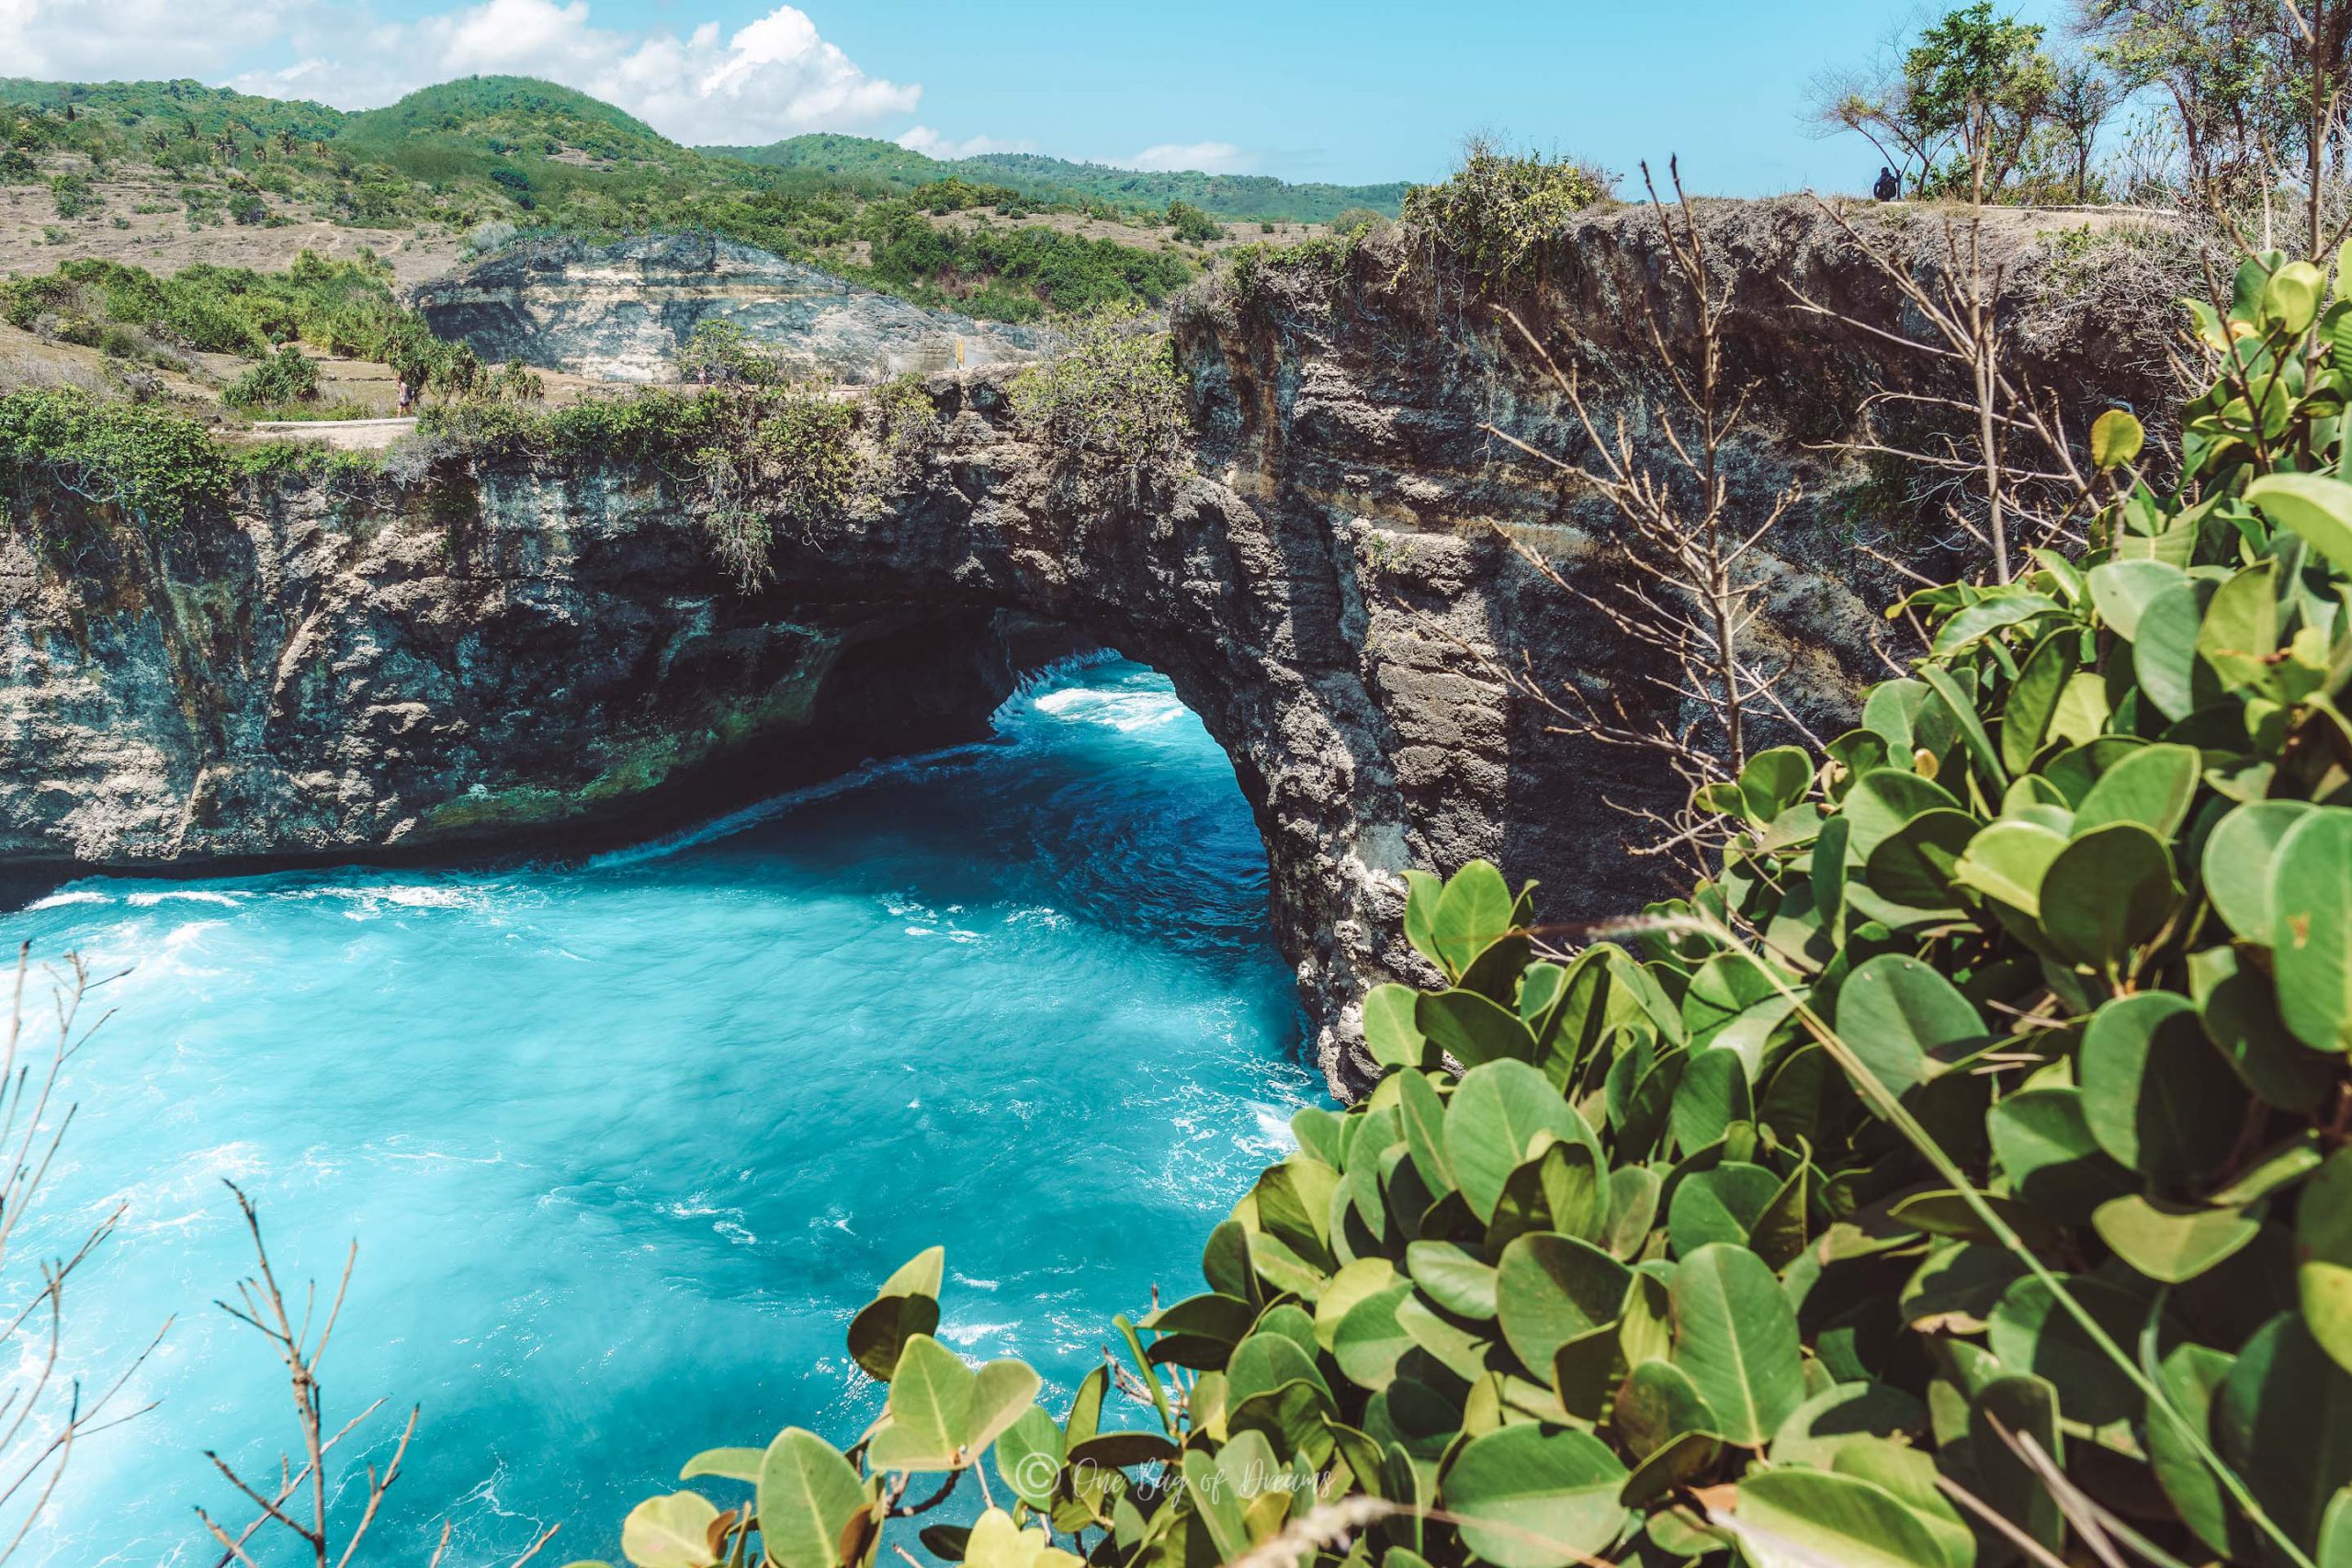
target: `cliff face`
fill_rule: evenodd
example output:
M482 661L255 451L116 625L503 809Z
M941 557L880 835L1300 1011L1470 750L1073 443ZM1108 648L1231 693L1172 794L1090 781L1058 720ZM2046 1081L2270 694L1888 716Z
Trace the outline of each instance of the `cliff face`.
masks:
M1341 267L1261 269L1180 312L1176 338L1194 397L1198 461L1168 483L1076 479L1016 434L991 373L933 377L943 439L868 508L777 540L773 583L744 594L714 558L690 496L654 472L597 463L445 462L412 480L287 480L160 541L69 508L0 544L0 865L26 873L577 847L784 787L874 755L978 734L1028 648L1107 645L1164 671L1227 751L1269 845L1275 933L1297 972L1326 1071L1344 1089L1363 989L1419 964L1399 939L1403 869L1487 855L1551 886L1544 907L1561 919L1627 912L1659 889L1658 863L1629 856L1623 807L1677 804L1637 761L1563 739L1501 671L1646 700L1645 671L1610 628L1506 546L1515 535L1575 582L1603 570L1594 541L1611 521L1480 430L1487 422L1574 457L1558 400L1484 313L1375 243ZM1857 683L1877 673L1873 523L1851 513L1853 479L1810 446L1847 427L1883 351L1777 304L1778 280L1804 278L1855 308L1893 309L1823 222L1792 209L1736 206L1709 219L1744 301L1733 331L1740 363L1765 377L1736 468L1744 506L1797 479L1815 487L1777 541L1760 647L1788 668L1794 715L1834 734ZM1646 382L1632 301L1664 274L1645 217L1623 213L1564 235L1517 304L1609 410L1636 415ZM2150 406L2154 313L2084 337L2078 308L2019 294L2040 378L2085 407L2120 394ZM1876 542L1938 569L1933 543L1886 533Z
M413 303L439 336L467 341L485 361L520 361L608 380L647 382L673 379L674 351L706 321L725 321L784 352L797 369L858 385L905 374L1004 365L1035 357L1051 338L1038 329L988 323L919 307L757 249L703 234L628 240L603 247L570 241L526 242L413 291Z

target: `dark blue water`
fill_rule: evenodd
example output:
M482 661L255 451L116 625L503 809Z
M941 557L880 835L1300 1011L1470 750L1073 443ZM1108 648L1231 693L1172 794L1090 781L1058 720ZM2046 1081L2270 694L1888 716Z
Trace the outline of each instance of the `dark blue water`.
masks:
M893 1267L935 1240L949 1247L944 1339L973 1358L1023 1354L1064 1390L1097 1360L1112 1314L1195 1287L1199 1246L1321 1089L1300 1063L1295 993L1266 933L1264 855L1225 758L1156 675L1111 661L1070 671L1009 703L994 741L888 767L670 842L576 866L479 874L355 870L198 883L85 881L0 923L0 938L131 970L106 994L119 1010L69 1072L81 1108L37 1231L11 1249L12 1279L121 1196L130 1213L72 1298L66 1359L93 1378L123 1362L171 1312L180 1317L135 1391L160 1408L79 1447L30 1556L57 1564L214 1562L192 1509L233 1502L199 1455L207 1446L260 1468L296 1436L268 1345L212 1305L251 1265L223 1178L257 1199L281 1275L332 1275L356 1236L359 1266L324 1376L331 1424L380 1395L424 1413L373 1560L423 1562L445 1517L455 1523L451 1565L503 1563L546 1522L565 1525L542 1562L616 1554L620 1516L703 1446L760 1444L788 1422L849 1440L876 1405L841 1340L847 1318Z

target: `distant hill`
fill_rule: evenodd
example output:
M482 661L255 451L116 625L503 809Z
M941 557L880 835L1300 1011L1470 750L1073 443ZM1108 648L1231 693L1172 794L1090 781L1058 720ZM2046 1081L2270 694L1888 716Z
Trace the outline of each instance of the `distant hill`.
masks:
M1408 186L1404 182L1352 186L1317 183L1293 184L1268 176L1216 175L1200 172L1147 172L1028 153L992 153L957 160L938 160L888 141L837 134L809 134L759 147L707 147L702 151L769 167L815 171L878 181L899 190L949 178L1007 187L1041 199L1098 202L1130 209L1163 209L1172 200L1182 200L1219 219L1305 222L1328 221L1349 209L1368 209L1394 217Z
M870 138L808 135L757 150L700 149L680 145L617 107L559 85L518 76L478 76L423 88L383 108L348 114L316 103L247 96L187 81L69 84L0 77L0 184L19 223L37 221L41 263L85 255L129 259L125 246L170 231L320 223L450 242L471 234L492 245L520 231L593 240L689 231L718 234L930 304L1008 321L1111 304L1158 303L1196 274L1213 248L1245 237L1165 218L1179 198L1217 218L1298 223L1329 220L1351 207L1394 212L1404 186L1342 187L1193 173L1148 174L1016 153L944 162Z

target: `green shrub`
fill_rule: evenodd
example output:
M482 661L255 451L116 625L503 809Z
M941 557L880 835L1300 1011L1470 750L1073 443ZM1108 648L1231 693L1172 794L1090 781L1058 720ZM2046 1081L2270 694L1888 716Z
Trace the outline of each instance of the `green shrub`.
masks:
M1085 468L1125 470L1138 476L1169 461L1180 448L1190 427L1185 385L1176 367L1168 334L1148 331L1133 315L1107 310L1074 323L1069 347L1047 362L1023 370L1011 384L1008 397L1024 437L1048 446L1071 463Z
M1483 141L1472 141L1457 172L1438 185L1412 186L1404 198L1401 222L1448 258L1476 275L1496 275L1514 267L1545 241L1558 235L1575 214L1609 196L1615 177L1569 157L1548 162L1539 153L1509 154Z
M65 220L77 219L96 209L98 204L88 178L77 174L61 174L51 177L49 184L57 217Z
M1225 238L1225 228L1198 208L1181 200L1170 202L1163 220L1172 228L1174 238L1183 243L1203 243Z
M892 473L906 477L917 472L943 435L937 411L921 377L910 374L897 377L873 390L867 400L883 461Z
M141 525L161 530L175 526L198 511L217 508L226 502L232 472L220 448L194 420L141 404L101 400L74 389L37 389L0 394L0 481L28 502L39 491L59 487L99 506L119 508Z
M224 389L223 398L231 406L247 411L315 400L320 389L314 365L297 346L289 344L281 347L274 356L243 374Z
M710 1563L759 1531L765 1562L810 1568L876 1562L914 1479L992 1468L1002 1489L974 1527L922 1529L931 1551L974 1566L1112 1564L1258 1562L1555 1568L1586 1562L1956 1568L2016 1561L2339 1564L2352 1504L2352 500L2340 414L2352 368L2352 301L2328 304L2318 270L2267 256L2242 271L2229 320L2198 307L2218 384L2188 409L2180 481L2160 493L2140 476L2141 427L2119 411L2091 433L2105 502L2079 561L2043 552L2020 581L1916 595L1934 646L1820 755L1774 749L1699 796L1725 826L1718 874L1570 956L1544 947L1532 896L1485 863L1409 879L1404 931L1442 985L1377 987L1363 1011L1380 1079L1361 1104L1295 1116L1298 1150L1262 1174L1206 1246L1203 1292L1114 1325L1143 1431L1114 1430L1099 1368L1059 1419L1038 1405L1039 1378L1017 1360L972 1367L934 1339L944 1262L935 1248L897 1271L847 1328L851 1357L888 1388L884 1414L845 1451L804 1430L695 1457L681 1479L748 1486L729 1516L695 1490L641 1504L623 1537L637 1562Z

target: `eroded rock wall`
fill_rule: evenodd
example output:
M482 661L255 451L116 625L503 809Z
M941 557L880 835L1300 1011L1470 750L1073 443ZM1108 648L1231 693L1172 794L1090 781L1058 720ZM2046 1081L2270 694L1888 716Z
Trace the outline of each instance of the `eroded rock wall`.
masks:
M761 250L707 234L632 239L604 246L562 240L525 241L413 291L412 301L438 336L466 341L488 362L515 361L612 381L645 383L675 379L675 352L705 321L729 323L785 357L797 371L866 385L897 376L1006 365L1033 359L1055 341L1049 333L924 309Z
M62 498L0 536L0 868L193 870L249 862L578 849L776 790L877 754L978 735L1042 624L1159 667L1227 750L1269 846L1273 921L1335 1086L1361 1081L1353 1052L1362 991L1419 964L1399 938L1403 869L1487 856L1549 885L1544 909L1568 920L1629 912L1665 886L1664 864L1633 856L1627 808L1670 809L1681 789L1639 760L1563 736L1504 673L1652 703L1657 674L1606 622L1510 547L1516 538L1575 584L1606 575L1609 516L1588 494L1514 454L1487 425L1576 459L1580 431L1492 309L1388 241L1335 265L1269 266L1188 303L1174 325L1194 405L1198 449L1174 478L1075 474L1018 435L993 373L934 376L942 439L856 513L778 538L772 583L742 592L708 547L695 494L652 471L603 463L446 459L413 479L285 479L158 541ZM1792 482L1805 493L1773 542L1759 644L1786 667L1792 719L1834 733L1859 683L1883 670L1875 642L1892 571L1869 550L1939 571L1959 563L1936 534L1909 534L1855 505L1861 477L1824 450L1888 370L1884 347L1787 307L1788 282L1897 320L1901 310L1824 220L1792 207L1738 203L1706 216L1737 296L1735 368L1758 381L1753 423L1734 451L1735 496L1748 517ZM1585 219L1499 296L1581 376L1593 407L1654 449L1638 299L1664 288L1651 220L1636 211ZM2012 282L2026 354L2076 410L2119 397L2154 407L2158 310L2082 333L2082 311L2034 281L2035 234L2019 230Z

